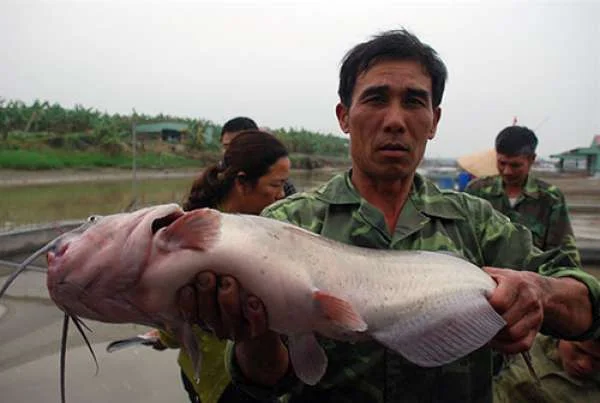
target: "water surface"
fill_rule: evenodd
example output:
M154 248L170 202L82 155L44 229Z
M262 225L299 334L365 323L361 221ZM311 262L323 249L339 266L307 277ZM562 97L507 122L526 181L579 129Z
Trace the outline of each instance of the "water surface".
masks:
M133 185L131 179L109 181L44 184L0 188L0 232L37 223L50 223L61 220L82 219L93 214L108 214L124 211L137 199L137 207L171 202L182 203L195 177L186 178L140 179ZM321 184L330 178L336 172L326 171L292 171L291 179L298 191L308 190Z

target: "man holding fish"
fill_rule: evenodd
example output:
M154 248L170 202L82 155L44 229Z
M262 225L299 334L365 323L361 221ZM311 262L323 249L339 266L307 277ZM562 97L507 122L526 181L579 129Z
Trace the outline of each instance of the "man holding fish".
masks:
M339 242L377 249L446 251L464 258L486 270L498 284L488 302L508 323L488 345L463 358L440 367L423 369L373 341L341 342L321 337L319 343L328 356L327 372L315 386L299 382L290 363L287 340L268 328L266 311L260 300L242 290L235 278L205 272L198 274L196 285L183 288L180 294L180 306L199 322L207 323L218 336L232 340L227 358L234 381L250 394L260 397L288 394L291 402L406 402L492 402L491 348L510 354L528 351L538 331L565 339L590 339L600 324L600 285L593 277L574 267L572 257L556 249L542 253L533 246L530 232L494 210L489 203L466 194L443 192L416 172L428 141L434 138L441 115L440 107L447 75L446 67L433 49L408 32L401 30L386 32L356 46L345 56L341 69L336 114L341 128L351 139L352 170L337 176L316 191L292 196L266 209L262 215L289 222Z

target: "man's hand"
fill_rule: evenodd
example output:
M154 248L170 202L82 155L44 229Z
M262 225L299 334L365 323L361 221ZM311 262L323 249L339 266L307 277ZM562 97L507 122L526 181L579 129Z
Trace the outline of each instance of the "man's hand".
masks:
M181 289L179 295L179 306L182 313L187 320L209 329L219 338L226 338L236 342L235 351L237 361L244 375L254 382L267 385L273 385L284 376L288 369L289 361L287 350L279 335L268 328L268 320L266 311L260 299L255 296L247 294L233 277L229 276L216 277L212 272L202 272L197 275L195 284L187 286Z
M225 338L237 341L243 341L258 337L265 333L268 329L266 312L261 301L256 297L245 293L239 286L238 282L232 276L225 276L218 278L211 272L203 272L198 274L194 285L184 287L179 293L179 305L184 317L193 323L196 323L205 328L209 328L218 338Z
M544 321L544 312L545 300L548 291L544 284L545 278L533 272L521 271L488 267L483 268L497 283L497 287L489 298L489 302L496 311L503 317L507 324L489 344L492 348L504 353L513 354L529 350Z

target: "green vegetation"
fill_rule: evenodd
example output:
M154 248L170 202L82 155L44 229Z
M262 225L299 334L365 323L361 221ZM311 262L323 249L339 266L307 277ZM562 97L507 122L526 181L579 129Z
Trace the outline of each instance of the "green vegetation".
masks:
M170 168L196 166L216 161L220 157L219 140L221 126L208 120L179 117L161 114L154 116L134 113L130 115L110 114L78 105L72 109L64 108L60 105L36 100L30 105L17 101L0 99L0 168L25 169L46 169L112 167L131 167L133 157L132 128L140 124L164 122L185 123L182 140L165 140L160 133L136 137L136 165L143 168ZM291 153L293 167L310 169L328 166L348 166L348 139L329 134L327 135L302 129L280 128L271 130L286 146Z

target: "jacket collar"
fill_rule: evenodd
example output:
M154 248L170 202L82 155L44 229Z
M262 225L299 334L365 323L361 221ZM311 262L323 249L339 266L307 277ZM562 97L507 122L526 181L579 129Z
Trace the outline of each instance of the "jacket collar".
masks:
M522 194L535 199L539 199L539 187L533 175L529 174L522 190ZM493 182L491 188L490 194L494 196L501 196L505 195L502 178L499 174L493 177Z
M409 197L417 210L427 216L448 219L465 219L464 214L456 203L449 203L443 192L434 184L416 172L413 182L411 192ZM336 175L334 178L316 190L316 197L329 204L340 205L357 205L367 202L360 195L352 183L351 178L351 169L343 174Z

